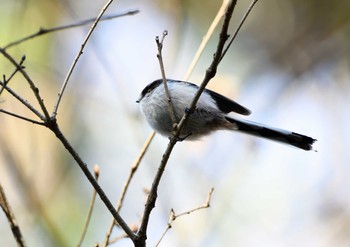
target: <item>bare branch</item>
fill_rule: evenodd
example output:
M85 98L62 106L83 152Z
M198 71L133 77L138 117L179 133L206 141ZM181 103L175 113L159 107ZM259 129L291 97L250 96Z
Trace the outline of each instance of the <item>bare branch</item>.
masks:
M45 125L52 131L53 131L56 136L61 142L77 163L89 181L96 191L107 208L121 227L133 242L137 237L124 220L116 210L105 193L89 170L87 166L65 137L59 128L57 123L53 118Z
M40 122L29 118L27 118L23 116L10 112L3 109L0 109L0 113L1 112L5 114L9 115L13 117L15 117L28 122L39 125L45 126L45 123L44 122Z
M112 239L108 242L108 244L112 244L117 242L123 239L129 237L124 233Z
M31 111L42 120L45 121L45 117L29 103L28 102L28 101L24 99L20 96L13 90L2 82L0 82L0 85L14 97L19 101Z
M21 247L25 247L26 245L20 229L15 219L14 215L8 202L4 191L0 183L0 206L3 210L6 216L11 228L13 235L17 242L17 245Z
M201 44L200 47L197 52L191 63L190 67L186 73L184 79L187 80L191 73L198 60L210 37L212 36L213 32L219 21L222 17L227 7L229 1L227 0L223 0L223 3L218 13L210 27ZM152 141L155 135L155 131L152 131L152 132L144 144L144 148L148 148L148 147ZM142 160L140 159L138 162Z
M139 243L139 246L144 246L147 235L147 228L150 214L155 205L155 202L157 198L157 193L159 184L167 162L180 134L181 130L189 117L190 113L192 113L201 94L211 78L215 76L217 68L220 62L220 58L223 50L224 45L227 40L228 36L228 28L229 24L234 8L236 4L236 0L232 0L229 5L226 11L225 16L224 22L221 30L219 40L215 54L212 62L209 68L207 69L205 77L196 94L192 102L188 112L185 113L179 124L177 131L173 135L169 142L166 150L163 155L162 159L155 177L146 203L142 220L140 228L138 232L136 242Z
M190 67L186 73L184 80L187 80L192 72L195 65L196 65L201 54L207 44L208 41L212 35L219 21L222 17L227 7L229 0L223 0L223 4L220 9L209 29L203 40L194 57L191 63ZM141 154L145 148L146 150L151 143L155 135L155 131L152 131L152 132L149 136L145 142L141 152ZM137 161L141 162L142 157Z
M62 85L56 104L53 109L52 116L50 117L37 88L22 66L22 61L18 63L6 52L6 48L0 48L0 52L16 67L16 72L19 71L25 78L28 82L36 97L44 114L43 115L37 111L25 100L14 92L5 84L13 77L14 73L6 80L5 76L2 84L1 82L2 87L1 92L5 89L44 121L43 123L23 117L13 113L0 109L1 112L33 123L43 125L49 128L56 136L75 160L104 203L113 216L115 220L125 232L129 238L134 242L136 235L133 230L129 227L113 206L96 180L90 172L87 166L73 148L62 133L59 128L56 117L60 102L71 75L80 57L83 52L84 48L92 33L101 19L110 19L115 17L111 16L101 17L113 0L109 0L103 7L99 14L95 19L90 29L81 46L81 48L72 64ZM80 25L85 25L86 23L72 24L68 27L59 27L55 29L45 30L43 29L39 31L39 35L50 32L52 32ZM134 14L139 11L134 11L132 12L128 12L128 14ZM19 43L29 39L29 38L19 41ZM13 42L10 46L16 45Z
M58 99L51 117L49 116L47 111L40 97L39 92L30 78L20 65L4 50L6 49L0 49L0 51L23 75L29 83L43 111L45 116L42 116L34 111L36 109L29 107L29 103L25 104L26 101L24 100L16 94L12 94L19 99L23 103L33 111L45 122L45 126L55 133L57 137L74 158L84 173L99 195L101 199L104 203L115 219L125 232L129 236L131 240L135 239L135 234L128 226L119 214L114 208L102 189L92 175L89 170L87 166L73 148L64 136L60 130L56 121L56 117L59 104L69 79L79 58L83 51L84 47L100 19L108 7L114 0L109 0L103 7L101 11L90 29L86 37L76 58L73 63L63 84ZM5 113L30 121L31 120L22 117L15 114L12 114L6 111L2 111ZM3 83L3 87L9 91L9 88Z
M60 92L59 92L57 101L52 113L52 118L56 117L59 106L60 103L66 87L71 76L80 57L83 53L84 48L88 41L91 36L92 33L95 29L100 20L101 20L102 16L113 1L114 0L109 0L103 7L93 23L82 44L80 49L77 54L70 68L62 85Z
M207 32L203 38L201 43L196 53L194 58L189 67L185 75L184 80L187 81L192 72L200 57L204 49L213 33L220 21L223 17L229 3L229 0L223 0L223 2L218 12L209 28Z
M89 209L87 216L86 221L84 225L83 231L79 241L77 245L77 247L79 247L81 246L86 234L88 226L90 222L93 210L95 204L96 194L96 190L93 190L93 192L90 204ZM94 167L94 173L96 182L97 182L99 177L100 171L100 170L97 164L95 164Z
M214 191L214 187L213 189L212 187L208 193L206 200L204 204L198 207L193 209L179 214L174 216L175 217L174 221L177 217L178 218L182 216L190 214L194 212L202 209L209 208L210 206L211 198Z
M159 37L157 35L156 40L158 51L157 57L159 61L162 78L165 91L168 103L169 112L172 122L174 131L175 129L176 131L177 121L175 116L175 112L174 108L169 91L166 77L165 72L164 65L163 61L162 54L163 43L165 38L168 34L169 33L165 30L163 33L163 35L161 41L159 41Z
M44 114L44 116L43 117L40 113L39 115L36 113L43 121L45 121L50 118L50 117L47 110L45 104L44 106L43 100L40 95L39 90L35 85L31 78L30 77L25 70L24 70L22 65L16 62L14 58L5 51L5 49L0 48L0 53L2 53L15 67L23 76L29 84L42 110Z
M148 138L146 141L146 142L142 148L138 156L134 162L132 166L128 177L123 187L123 190L120 198L117 204L117 211L119 212L123 204L123 203L126 193L127 190L134 175L138 168L141 161L145 154L148 149L149 145L146 144L154 138L155 132L153 132Z
M116 209L118 213L122 207L123 203L127 190L128 189L132 179L138 168L140 163L146 152L148 150L149 144L152 140L155 134L154 130L144 144L138 156L135 160L130 170L129 176L128 177L123 187L121 195L117 204L117 208ZM116 221L113 219L112 223L111 223L109 228L107 231L102 247L106 247L107 245L111 243L111 241L109 240L114 227L116 225Z
M231 45L235 39L237 35L244 23L246 19L250 13L254 6L258 1L259 0L253 0L251 4L243 17L233 36L231 38L228 44L223 52L221 57L220 60L221 61L229 49Z
M0 90L0 95L1 95L3 91L5 88L5 87L14 76L19 70L18 71L17 66L14 71L9 77L10 78L6 78L4 74L3 77L3 85ZM20 62L19 63L20 67L21 65L23 69L26 67L23 66L22 65L24 62L26 57L24 56L22 56L22 58Z
M219 40L216 51L214 54L213 60L211 64L207 70L205 76L194 97L188 111L184 115L181 120L179 124L177 134L173 137L177 138L180 134L180 133L188 118L195 108L200 96L209 82L216 74L217 68L221 60L220 59L222 54L223 48L229 36L228 33L229 22L230 22L233 11L236 4L236 0L231 0L225 14L224 22L220 33Z
M174 210L172 209L171 208L169 219L167 226L158 242L157 242L156 246L159 246L160 243L168 231L172 228L172 224L176 219L181 217L185 215L187 215L199 210L205 209L210 207L211 197L214 190L212 187L208 194L207 198L204 204L200 206L195 208L188 211L186 211L177 215L176 215Z
M40 28L37 32L10 43L4 46L3 49L7 49L20 44L31 39L47 34L72 28L83 26L93 22L97 19L95 18L92 18L88 19L71 24L49 28ZM119 14L115 14L103 16L100 20L101 21L110 20L116 18L125 16L132 15L139 13L139 10L133 10L123 13Z
M223 52L224 46L229 36L228 33L228 29L232 14L237 1L235 0L231 0L228 6L226 11L224 21L221 30L217 47L216 51L214 54L213 60L211 64L207 70L205 76L194 97L192 101L188 111L186 111L178 125L178 129L177 130L170 139L169 143L165 152L163 156L155 178L146 204L144 214L139 232L138 234L140 238L145 237L146 239L147 223L148 225L149 215L154 207L157 196L157 190L159 183L167 162L180 134L182 129L188 120L188 119L195 108L199 98L209 82L216 74L218 66L220 63L223 56ZM251 7L247 15L248 15L251 9Z

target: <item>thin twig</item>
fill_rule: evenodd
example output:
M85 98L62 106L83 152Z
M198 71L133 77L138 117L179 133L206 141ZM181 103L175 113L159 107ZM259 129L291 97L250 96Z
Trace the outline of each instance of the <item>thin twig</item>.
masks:
M189 67L185 75L184 80L187 81L192 72L200 57L210 38L211 38L214 31L217 26L224 15L228 5L229 1L230 0L223 0L223 2L218 12L209 28L207 32L203 38L201 43L196 53L194 58Z
M14 76L19 70L16 68L18 67L16 67L13 73L7 78L6 78L4 74L3 76L3 85L0 90L0 95L1 95L5 88L5 87ZM22 65L24 62L26 57L24 56L22 56L21 61L19 63L20 67L21 65L23 69L26 67L23 66Z
M23 236L19 227L15 219L14 215L8 202L4 191L0 183L0 206L4 212L10 225L12 232L14 237L17 242L17 245L21 247L25 247L26 245Z
M148 150L149 144L153 138L155 134L154 130L144 144L138 156L131 167L129 175L123 187L122 192L116 207L117 212L119 212L122 207L127 190L129 187L131 181L138 168L140 163L146 152ZM111 234L116 223L117 222L113 219L108 229L105 237L104 242L101 247L105 247L109 244L111 243L110 238Z
M95 18L92 18L70 24L51 28L41 28L36 32L32 34L15 41L12 42L4 46L3 49L7 49L31 39L35 38L39 36L55 32L77 27L83 26L93 22L97 19ZM102 21L108 20L112 19L125 16L132 15L139 13L139 10L132 10L124 13L118 14L113 14L104 16L99 20Z
M124 233L112 239L108 242L108 244L112 244L117 242L123 239L129 237Z
M15 98L25 106L37 116L42 120L45 121L45 117L37 110L26 100L20 96L13 90L2 82L0 80L0 85L7 91Z
M156 42L158 50L158 52L157 57L159 61L162 78L166 96L167 98L169 112L172 122L174 131L175 130L176 130L177 123L177 119L176 119L174 107L172 102L170 93L168 87L163 60L162 56L162 52L163 44L165 38L168 34L169 33L165 30L163 33L163 35L161 41L159 41L159 37L157 35L156 40Z
M236 30L234 34L231 38L228 44L224 50L220 59L220 61L221 61L229 49L235 39L237 35L244 23L254 6L258 1L259 0L253 0L245 14L239 24L239 25Z
M39 104L41 109L43 112L44 116L36 111L31 110L42 120L45 121L49 119L50 117L47 110L46 106L44 104L43 100L40 95L39 90L35 85L31 78L23 68L23 66L16 62L14 58L5 51L4 49L0 48L0 53L2 53L16 68L21 73L28 83L34 94Z
M168 223L166 228L163 233L161 237L155 246L159 246L160 243L168 231L172 228L172 224L176 219L181 217L185 215L187 215L199 210L205 209L210 207L211 197L214 190L212 187L208 193L207 198L204 204L200 206L195 208L188 211L186 211L177 215L176 215L174 210L172 209L171 209Z
M71 76L80 57L83 53L84 48L96 27L103 15L109 6L113 1L114 0L109 0L103 7L93 23L82 44L80 49L77 54L69 70L63 83L60 91L58 95L58 98L53 110L51 118L55 118L56 117L59 106L66 87Z
M96 194L96 190L93 190L93 192L90 204L89 209L87 216L86 221L84 225L83 231L79 241L77 245L77 247L79 247L81 246L86 234L88 226L90 222L93 210L95 204ZM99 174L100 174L100 170L97 164L95 164L94 169L94 173L96 182L98 182Z
M124 238L128 238L128 236L124 233L120 234L119 236L117 236L109 241L108 244L112 244L115 243L120 240ZM131 229L135 232L137 232L138 226L138 224L130 224ZM136 244L135 246L137 246Z
M179 214L174 217L177 218L185 215L188 214L192 213L196 211L210 207L211 198L214 191L214 190L213 186L208 193L206 200L204 204L198 207L193 209Z
M18 118L20 119L31 123L34 124L45 126L45 123L44 122L40 122L29 118L27 118L23 116L10 112L3 109L0 109L0 113L1 112L5 114L9 115L13 117Z
M225 16L224 22L221 30L219 40L215 54L212 62L209 68L207 69L205 77L197 92L194 97L189 109L189 111L186 111L179 124L177 131L173 135L169 142L166 150L164 153L160 164L154 180L146 203L142 220L140 228L138 232L136 242L139 243L139 246L145 246L145 241L147 238L147 230L150 214L155 205L155 203L157 196L158 187L166 165L172 151L176 143L182 129L188 118L190 113L192 113L201 94L211 78L215 76L217 68L220 62L220 59L224 45L227 40L228 36L228 28L229 24L234 8L236 4L236 0L232 0L229 5L226 11Z
M126 193L127 190L133 177L139 166L140 162L148 149L149 145L146 144L154 137L155 133L152 133L148 138L146 141L145 145L142 147L140 152L138 156L135 160L132 166L128 177L123 187L123 190L120 198L117 204L117 209L115 209L119 212L123 204L123 203Z

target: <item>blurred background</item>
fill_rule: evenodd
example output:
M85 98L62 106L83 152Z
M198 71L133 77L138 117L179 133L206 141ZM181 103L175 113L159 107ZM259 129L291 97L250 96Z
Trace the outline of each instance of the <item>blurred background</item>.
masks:
M265 0L258 2L228 53L220 65L216 76L209 84L210 88L231 98L252 110L252 115L248 119L301 133L317 139L314 151L309 152L261 139L229 132L219 132L196 142L183 142L176 145L162 179L156 207L151 215L147 243L153 247L166 227L171 207L177 214L199 206L204 202L211 187L215 188L209 209L201 210L176 220L160 246L234 246L238 247L285 246L350 246L350 128L349 94L350 80L350 26L350 1L300 0ZM142 116L135 101L146 84L161 77L156 54L155 37L168 29L163 52L167 77L182 80L203 37L221 5L221 1L172 0L164 1L115 1L108 10L108 14L137 9L141 13L100 23L89 41L69 83L58 113L58 121L63 132L91 169L95 163L101 167L100 182L112 202L117 202L131 166L151 130ZM28 246L75 246L81 234L92 192L91 186L71 157L48 129L0 114L0 182L3 186ZM18 60L26 54L25 69L37 85L46 105L51 111L67 72L88 30L90 25L37 37L7 50ZM97 16L105 1L44 0L2 0L0 10L0 47L44 28L63 25ZM121 213L127 222L137 224L142 214L146 196L143 189L149 189L163 153L168 142L166 138L156 136L132 182ZM112 217L98 198L83 247L102 241ZM216 31L188 81L200 83L215 51L218 35ZM0 97L0 108L35 119L32 114L5 91ZM25 80L19 74L9 83L11 87L36 107L36 102ZM0 212L0 238L2 246L17 246L5 216ZM230 32L234 31L251 1L242 0L237 3L231 23ZM0 60L0 74L10 75L14 69L1 55ZM131 246L130 240L122 240L112 246ZM119 236L122 232L116 228L112 236Z

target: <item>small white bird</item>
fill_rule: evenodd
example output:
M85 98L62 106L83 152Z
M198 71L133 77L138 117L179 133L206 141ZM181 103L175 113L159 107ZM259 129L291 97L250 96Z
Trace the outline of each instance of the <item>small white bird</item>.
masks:
M233 112L245 115L251 114L250 110L232 100L209 89L205 89L197 102L195 110L191 113L187 122L181 132L180 138L184 138L187 140L194 140L217 130L232 130L292 145L301 149L308 150L312 150L312 144L317 140L304 135L289 131L271 127L245 120L234 118L226 114ZM141 106L142 112L153 129L158 133L164 136L170 137L172 133L173 125L168 106L168 102L165 91L162 78L151 83L144 88L138 101ZM189 107L195 94L198 90L198 86L188 82L168 79L167 82L169 92L174 109L175 117L178 124L185 112Z

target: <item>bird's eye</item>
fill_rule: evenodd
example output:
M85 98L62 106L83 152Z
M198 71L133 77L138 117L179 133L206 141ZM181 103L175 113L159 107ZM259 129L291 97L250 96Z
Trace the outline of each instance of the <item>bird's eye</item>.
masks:
M148 88L147 93L149 93L153 90L151 89L149 89Z

